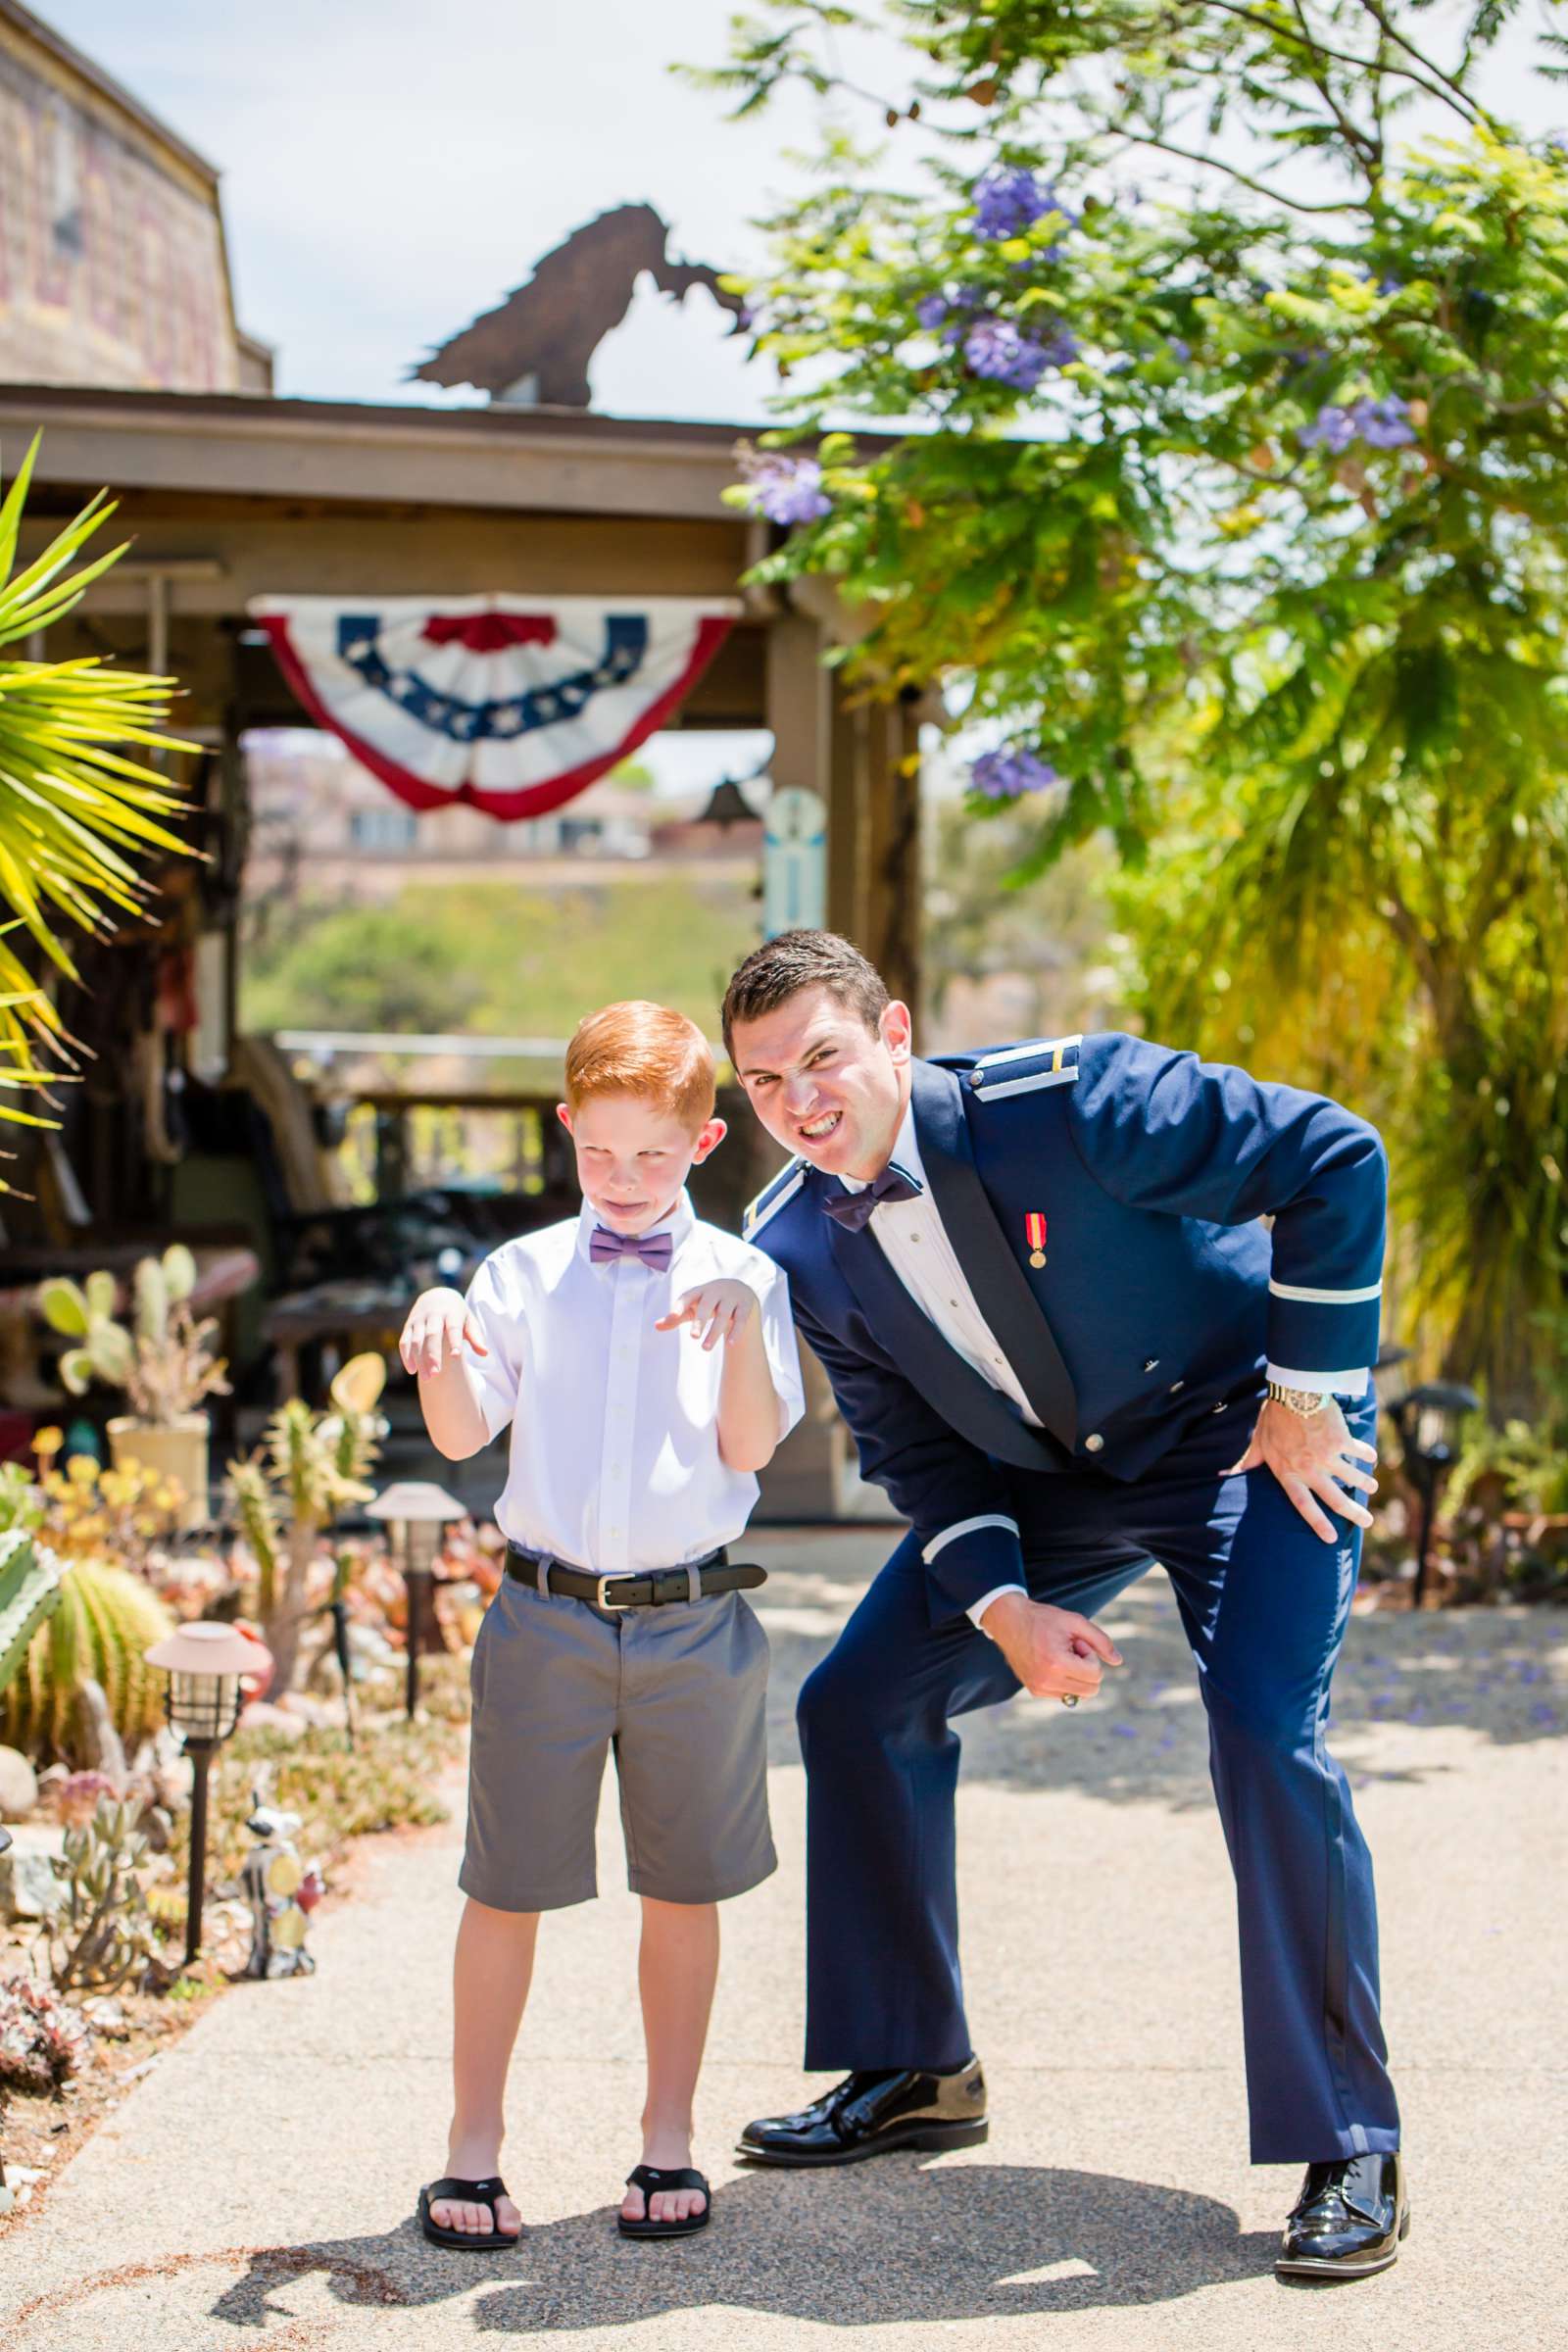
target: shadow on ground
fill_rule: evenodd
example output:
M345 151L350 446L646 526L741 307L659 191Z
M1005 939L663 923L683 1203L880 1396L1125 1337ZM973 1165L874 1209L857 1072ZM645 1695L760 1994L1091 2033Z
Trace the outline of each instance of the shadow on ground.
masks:
M1234 2210L1207 2196L1107 2176L1023 2167L972 2165L921 2169L913 2158L880 2161L875 2187L835 2175L751 2176L718 2188L710 2230L680 2243L649 2246L619 2239L611 2207L524 2230L521 2246L469 2255L427 2246L413 2221L384 2235L258 2250L247 2273L211 2305L211 2315L253 2329L286 2314L285 2288L316 2271L324 2274L343 2302L428 2307L481 2290L470 2311L475 2332L499 2334L630 2325L715 2303L829 2327L943 2321L1156 2304L1268 2272L1274 2234L1242 2234Z
M1568 1733L1568 1614L1549 1605L1407 1614L1380 1612L1353 1618L1334 1684L1332 1743L1356 1788L1371 1780L1418 1782L1453 1768L1403 1737L1392 1742L1383 1735L1459 1728L1501 1745L1526 1744ZM1127 1661L1097 1701L1071 1712L1023 1697L960 1720L964 1781L1017 1789L1072 1789L1112 1802L1160 1802L1179 1812L1210 1804L1206 1722L1170 1586L1157 1569L1128 1590L1105 1615ZM757 1546L770 1576L758 1599L773 1650L769 1717L770 1762L777 1768L801 1762L793 1712L801 1682L829 1649L897 1531L770 1532Z

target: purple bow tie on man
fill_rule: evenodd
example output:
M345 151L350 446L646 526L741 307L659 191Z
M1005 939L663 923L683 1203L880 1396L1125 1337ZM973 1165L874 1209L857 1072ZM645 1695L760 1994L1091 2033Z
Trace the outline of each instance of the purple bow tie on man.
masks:
M850 1231L859 1231L865 1226L876 1206L885 1202L896 1202L920 1197L924 1187L892 1162L873 1180L860 1190L824 1197L822 1205L827 1214Z
M672 1254L672 1237L667 1230L638 1235L621 1235L598 1224L590 1237L590 1259L596 1265L634 1255L655 1273L668 1270Z

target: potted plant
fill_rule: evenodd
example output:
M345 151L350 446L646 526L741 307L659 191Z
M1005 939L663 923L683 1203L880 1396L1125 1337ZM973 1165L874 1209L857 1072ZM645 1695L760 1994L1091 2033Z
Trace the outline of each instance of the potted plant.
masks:
M117 1468L133 1461L178 1483L185 1497L181 1525L192 1529L209 1517L208 1418L199 1408L207 1396L229 1393L224 1362L211 1347L217 1320L195 1321L189 1303L197 1273L190 1250L172 1244L161 1256L139 1260L133 1274L134 1328L113 1321L118 1293L114 1275L100 1269L88 1275L83 1286L62 1276L40 1286L39 1306L49 1326L75 1342L60 1358L60 1376L68 1391L80 1396L94 1379L124 1390L132 1411L107 1422L108 1437Z

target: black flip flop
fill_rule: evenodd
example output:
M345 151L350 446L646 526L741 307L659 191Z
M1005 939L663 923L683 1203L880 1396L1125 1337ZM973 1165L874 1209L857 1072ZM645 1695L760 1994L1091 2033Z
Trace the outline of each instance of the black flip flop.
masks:
M478 2251L516 2244L522 2231L502 2230L496 2209L499 2201L510 2194L499 2177L476 2180L445 2177L419 2189L417 2210L420 2227L426 2239L435 2244ZM462 2230L434 2223L430 2208L435 2201L471 2202L489 2207L493 2226L490 2232Z
M711 2195L707 2178L694 2168L666 2169L640 2163L628 2177L626 2185L639 2187L645 2196L645 2218L637 2222L618 2216L619 2234L631 2238L671 2238L694 2233L708 2225L711 2210ZM683 2221L646 2219L653 2194L682 2189L701 2191L707 2200L702 2211Z

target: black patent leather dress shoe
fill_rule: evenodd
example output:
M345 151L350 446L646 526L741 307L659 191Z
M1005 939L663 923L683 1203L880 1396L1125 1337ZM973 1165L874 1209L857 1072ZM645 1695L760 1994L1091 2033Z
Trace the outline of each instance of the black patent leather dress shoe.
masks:
M1288 2220L1275 2269L1281 2277L1360 2278L1393 2266L1410 2223L1402 2157L1397 2153L1363 2155L1336 2162L1313 2163L1308 2167L1300 2195Z
M738 2143L738 2154L756 2163L785 2167L827 2166L858 2161L901 2148L933 2151L980 2144L988 2137L985 2082L978 2059L971 2058L963 2068L945 2075L915 2070L856 2072L799 2113L760 2120L747 2126Z

